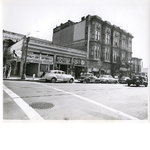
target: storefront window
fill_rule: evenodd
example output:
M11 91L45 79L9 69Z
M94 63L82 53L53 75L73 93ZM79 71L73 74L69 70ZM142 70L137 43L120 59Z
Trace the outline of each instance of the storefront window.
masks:
M40 68L41 73L42 71L46 71L47 73L48 69L48 65L46 64L42 64L41 63Z

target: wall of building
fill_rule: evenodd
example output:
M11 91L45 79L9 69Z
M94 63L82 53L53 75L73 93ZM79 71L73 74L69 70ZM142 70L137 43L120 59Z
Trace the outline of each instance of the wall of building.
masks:
M85 25L86 21L85 20L79 23L74 25L74 31L73 38L73 42L85 39Z
M68 27L67 27L53 34L53 44L65 46L68 45L68 44L73 42L74 30L74 26L73 25Z

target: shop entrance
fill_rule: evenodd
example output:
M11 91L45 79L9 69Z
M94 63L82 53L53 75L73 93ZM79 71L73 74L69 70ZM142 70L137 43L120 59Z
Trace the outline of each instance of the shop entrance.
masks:
M62 65L61 63L60 68L60 70L65 71L66 74L67 72L67 65Z
M75 67L75 78L79 78L82 71L83 74L85 72L85 68L84 67L76 66Z
M36 63L29 63L28 65L27 63L26 70L26 75L31 76L33 76L34 73L36 77L37 76L38 70L38 64Z

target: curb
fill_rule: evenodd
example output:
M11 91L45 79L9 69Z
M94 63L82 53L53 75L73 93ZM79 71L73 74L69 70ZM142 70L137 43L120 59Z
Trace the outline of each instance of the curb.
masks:
M41 79L33 79L35 80L31 79L14 79L16 78L12 79L10 78L6 78L2 80L16 81L24 81L37 82L47 82L45 80ZM72 83L78 83L78 80L77 80Z

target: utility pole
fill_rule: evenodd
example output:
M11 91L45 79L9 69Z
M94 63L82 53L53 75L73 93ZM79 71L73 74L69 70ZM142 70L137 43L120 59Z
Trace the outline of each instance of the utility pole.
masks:
M26 65L27 57L28 49L28 45L30 38L31 37L27 37L26 39L25 37L25 50L24 48L25 52L25 58L23 68L22 79L26 79Z

